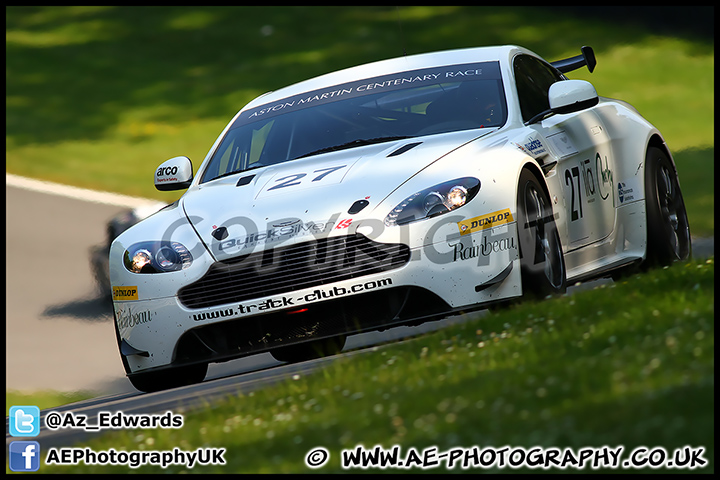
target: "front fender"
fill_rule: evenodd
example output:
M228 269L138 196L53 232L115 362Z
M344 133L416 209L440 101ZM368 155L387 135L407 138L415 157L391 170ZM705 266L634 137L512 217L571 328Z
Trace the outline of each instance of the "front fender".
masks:
M204 244L197 235L178 202L162 210L133 226L117 237L111 245L109 256L110 282L114 291L119 287L134 287L137 291L132 296L113 294L113 302L133 301L167 297L175 295L179 287L200 278L207 271L213 260ZM147 241L162 241L178 242L185 246L192 256L192 262L188 268L179 271L158 273L132 273L124 266L123 257L126 251L135 243Z

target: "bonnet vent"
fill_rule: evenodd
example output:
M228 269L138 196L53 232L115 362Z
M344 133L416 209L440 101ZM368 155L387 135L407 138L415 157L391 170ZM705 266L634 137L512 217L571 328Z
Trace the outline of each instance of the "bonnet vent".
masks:
M416 142L414 143L410 143L403 146L398 149L387 155L387 157L398 156L419 145L424 142Z

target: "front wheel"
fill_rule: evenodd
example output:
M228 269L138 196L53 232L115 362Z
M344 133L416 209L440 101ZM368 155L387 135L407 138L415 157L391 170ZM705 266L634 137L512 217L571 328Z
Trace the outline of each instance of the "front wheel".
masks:
M691 252L691 243L688 219L682 195L676 173L667 155L660 148L650 147L646 154L645 177L645 189L647 216L647 254L644 266L648 267L669 265L673 262L690 258Z
M549 198L535 176L526 169L521 172L518 186L517 209L518 216L517 221L523 297L537 297L542 298L548 295L565 293L567 287L564 257L557 227L554 218L553 211Z
M113 307L114 319L114 327L119 354L125 371L128 378L132 385L138 390L144 392L153 392L202 382L207 374L208 367L208 363L179 367L158 372L150 372L133 374L126 358L121 352L121 339L117 323L117 316Z
M157 372L152 372L133 374L128 375L128 378L135 388L143 392L153 392L202 382L207 374L208 366L207 362L202 364L185 366Z

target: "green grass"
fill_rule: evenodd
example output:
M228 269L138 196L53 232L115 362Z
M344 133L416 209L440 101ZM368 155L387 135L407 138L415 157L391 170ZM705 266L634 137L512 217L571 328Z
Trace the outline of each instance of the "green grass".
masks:
M593 16L579 16L556 9L517 7L404 7L7 7L6 17L6 170L10 173L84 187L170 201L180 196L177 192L159 192L153 188L152 175L156 166L172 156L189 155L196 169L225 124L248 101L262 93L296 81L357 64L402 55L473 46L514 43L525 46L551 60L577 55L580 45L594 46L598 61L596 72L577 71L570 76L592 81L601 95L627 100L662 131L677 159L681 177L708 179L684 189L693 233L704 236L713 235L714 191L711 181L714 162L714 40L692 36L677 28L671 35L650 25L616 22ZM655 7L654 14L663 15L663 7Z
M678 264L567 296L521 305L489 314L474 316L470 321L402 343L385 346L357 357L339 358L317 373L291 378L258 392L233 395L198 412L186 413L182 430L117 431L85 444L97 451L113 448L120 450L194 450L200 447L226 448L226 466L192 468L192 473L311 473L303 459L314 446L328 448L331 460L319 473L340 472L340 451L357 445L414 448L419 451L434 445L442 452L454 447L570 447L623 447L627 455L637 446L662 447L669 451L686 446L706 448L703 456L708 462L702 473L714 472L714 259ZM42 466L44 472L121 472L127 469L81 465L76 467ZM186 469L141 467L138 472L180 472Z
M64 405L92 398L96 395L91 392L81 391L65 392L61 392L50 390L43 390L31 392L26 392L14 390L8 390L6 393L6 415L9 415L10 406L25 405L38 406L41 410Z
M714 236L714 148L694 148L677 152L674 157L678 170L680 184L688 213L691 233L694 236Z

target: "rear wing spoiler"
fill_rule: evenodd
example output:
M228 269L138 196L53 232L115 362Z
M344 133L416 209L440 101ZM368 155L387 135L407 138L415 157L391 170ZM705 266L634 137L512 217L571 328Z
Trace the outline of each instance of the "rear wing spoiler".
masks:
M551 62L551 64L563 74L580 68L587 65L589 71L592 73L596 65L596 61L593 49L589 46L583 46L581 49L581 55L576 56L562 60Z

